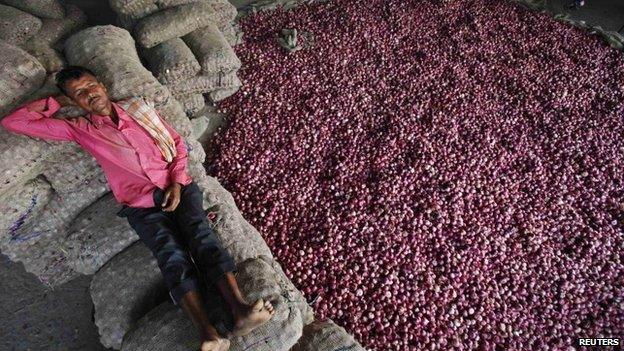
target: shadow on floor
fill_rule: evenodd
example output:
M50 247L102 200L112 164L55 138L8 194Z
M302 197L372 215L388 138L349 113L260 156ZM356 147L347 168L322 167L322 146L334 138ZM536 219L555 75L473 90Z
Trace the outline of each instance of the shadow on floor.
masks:
M110 349L104 347L100 344L97 329L92 320L93 304L88 289L93 275L84 275L70 281L52 290L47 289L37 278L34 274L26 272L22 263L14 263L6 256L0 253L0 279L2 292L0 296L0 314L2 318L0 324L0 350L14 351L73 350L105 351Z

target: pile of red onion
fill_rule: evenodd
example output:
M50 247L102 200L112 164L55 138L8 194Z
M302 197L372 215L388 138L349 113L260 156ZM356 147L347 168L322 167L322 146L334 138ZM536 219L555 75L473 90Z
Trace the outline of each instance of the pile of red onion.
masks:
M231 191L244 216L260 231L291 279L312 300L318 317L329 317L344 327L368 348L376 350L456 349L515 350L566 350L577 344L577 338L624 337L624 55L610 48L599 37L508 1L336 0L286 11L260 12L241 21L245 41L235 49L244 64L239 73L244 86L219 106L229 115L230 125L218 134L208 154L209 171ZM314 33L314 46L290 54L274 39L283 27Z

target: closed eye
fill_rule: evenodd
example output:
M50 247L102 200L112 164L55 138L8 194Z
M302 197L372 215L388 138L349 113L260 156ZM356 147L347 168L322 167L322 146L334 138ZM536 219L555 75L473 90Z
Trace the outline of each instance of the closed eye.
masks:
M84 88L80 88L82 89L78 89L76 94L78 95L82 95L84 92ZM90 87L97 85L95 83L91 83L87 86Z

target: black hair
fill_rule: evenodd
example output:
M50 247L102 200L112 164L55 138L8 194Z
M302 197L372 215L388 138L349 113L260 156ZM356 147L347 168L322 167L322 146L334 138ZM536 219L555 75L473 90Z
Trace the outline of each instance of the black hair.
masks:
M64 68L57 73L55 78L57 87L63 94L67 95L67 90L66 92L65 86L67 82L79 78L85 74L89 74L97 78L97 76L90 70L86 68L79 66L69 66Z

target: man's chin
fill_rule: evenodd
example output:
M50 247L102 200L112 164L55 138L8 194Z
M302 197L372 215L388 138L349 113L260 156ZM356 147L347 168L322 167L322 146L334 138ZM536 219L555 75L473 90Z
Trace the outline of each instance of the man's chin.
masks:
M88 106L88 112L95 114L105 114L107 111L107 104L105 103L99 103L99 102L92 105Z

